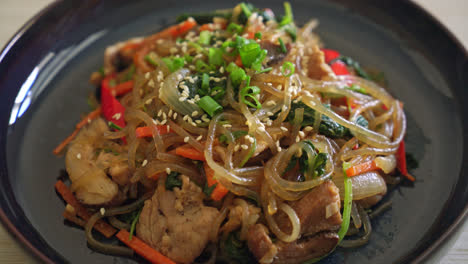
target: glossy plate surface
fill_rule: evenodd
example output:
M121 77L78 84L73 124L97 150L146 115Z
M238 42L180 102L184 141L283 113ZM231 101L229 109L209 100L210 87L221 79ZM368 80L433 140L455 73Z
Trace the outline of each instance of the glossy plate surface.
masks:
M62 214L64 206L52 187L64 166L64 159L53 156L52 149L72 131L81 114L88 110L86 96L95 89L87 82L90 73L101 67L104 48L120 40L153 33L174 22L178 13L204 11L235 6L233 1L164 1L86 0L57 2L37 16L21 30L0 55L0 216L9 228L44 261L53 262L94 263L126 263L136 261L94 253L87 248L83 231L64 225ZM393 209L373 221L374 231L369 244L358 249L348 250L339 249L322 263L407 263L420 260L428 254L465 214L468 202L467 145L467 109L462 102L467 102L468 72L468 59L465 51L440 24L412 3L404 1L333 1L304 0L292 2L295 18L299 25L311 18L318 18L320 22L317 31L326 45L358 60L364 65L384 71L390 85L390 92L404 102L408 119L407 150L415 155L421 166L413 172L418 181L412 186L403 186L391 192L387 199L393 200ZM252 1L257 7L270 7L278 14L282 13L282 1Z

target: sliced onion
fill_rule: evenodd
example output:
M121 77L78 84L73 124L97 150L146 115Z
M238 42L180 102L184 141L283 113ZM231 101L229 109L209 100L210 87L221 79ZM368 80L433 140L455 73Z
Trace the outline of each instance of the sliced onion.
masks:
M178 112L183 115L191 115L195 111L202 114L202 110L196 104L192 104L186 101L181 101L179 100L182 96L178 88L179 82L191 72L187 69L183 68L171 74L165 78L164 83L160 89L160 95L159 93L160 98L165 104L169 106L174 110Z
M393 171L395 170L397 164L396 160L395 155L389 155L385 157L377 157L375 160L376 165L385 173L388 174Z
M363 174L351 177L353 189L353 200L358 200L379 194L385 193L387 191L387 187L385 182L383 178L376 172L368 172ZM344 197L343 174L335 172L334 176L332 179L335 184L340 190L340 197Z

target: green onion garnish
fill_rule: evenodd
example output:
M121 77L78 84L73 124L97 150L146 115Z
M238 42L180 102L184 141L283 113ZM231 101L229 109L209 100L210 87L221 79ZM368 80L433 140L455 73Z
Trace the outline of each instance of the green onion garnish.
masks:
M216 102L212 97L208 96L204 96L199 100L197 104L201 108L212 117L221 111L222 111L223 107Z
M290 62L285 62L282 66L281 70L284 77L290 77L293 73L294 75L295 70L295 66Z
M155 59L156 55L155 53L151 52L145 56L144 59L145 61L154 66L157 67L159 66Z
M279 25L280 26L284 26L292 22L293 22L293 16L291 7L289 2L284 2L285 15L283 17Z
M241 82L247 78L247 74L245 72L242 68L236 66L237 68L232 71L230 75L230 78L233 85L237 87Z
M287 49L282 39L280 38L278 38L279 44L280 44L280 48L281 52L285 54L287 53Z
M211 67L203 61L201 60L197 60L195 64L197 72L206 72L211 70Z
M202 78L201 89L203 94L205 95L208 93L210 86L209 88L210 79L209 75L205 73L203 73Z
M121 129L122 131L122 128L114 123L110 121L108 123L109 127L120 131Z
M246 86L241 89L240 92L240 100L247 105L253 108L260 109L262 106L258 99L257 100L256 95L260 94L261 91L259 87L255 86L250 86L250 76L246 76ZM252 104L251 100L252 101L254 102Z
M345 162L343 163L344 183L344 187L345 191L343 208L343 220L340 229L338 233L340 243L348 231L348 230L350 222L350 218L352 203L352 180L346 174L346 170L350 167L349 163Z
M241 3L240 5L247 19L248 18L249 18L252 13L250 9L247 7L245 3Z
M267 67L269 68L266 68L260 71L256 72L257 74L264 73L271 71L273 68L271 67Z
M248 153L244 158L239 165L240 168L242 168L253 155L255 152L257 144L256 139L257 138L253 137L254 141L252 144L250 149Z
M141 207L138 212L136 216L132 221L131 227L130 229L129 240L132 240L133 235L135 231L136 225L137 223L143 208L144 207Z
M218 66L222 65L224 61L223 58L223 53L221 49L217 48L209 48L209 64L212 65Z
M261 32L257 32L256 34L255 32L254 38L257 39L261 39L262 37L262 33Z
M184 58L176 57L171 58L167 57L166 58L162 58L162 60L166 65L168 69L172 72L174 72L178 70L183 67L185 63L185 59Z
M230 23L227 28L227 31L233 33L241 34L243 32L243 28L242 26L235 23Z
M255 43L250 43L242 46L239 50L239 52L242 62L242 64L246 67L250 68L250 67L260 54L261 53L261 49L259 44L254 42Z
M209 45L211 40L211 33L212 32L204 30L206 31L204 31L200 32L198 43L204 45Z

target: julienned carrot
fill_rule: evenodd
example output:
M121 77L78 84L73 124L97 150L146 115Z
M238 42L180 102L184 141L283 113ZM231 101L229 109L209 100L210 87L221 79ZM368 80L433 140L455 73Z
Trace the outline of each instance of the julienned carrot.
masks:
M244 67L243 66L242 60L240 56L237 56L236 61L235 59L235 64L240 67Z
M55 183L55 188L65 201L72 206L75 210L77 215L86 221L92 216L90 212L79 202L73 194L71 190L60 180ZM103 221L99 219L93 227L100 232L108 238L112 237L116 232L117 230Z
M214 24L212 23L206 23L208 24L204 24L200 26L199 30L200 32L203 31L213 31L214 29Z
M177 155L194 160L206 161L204 154L190 145L188 144L186 144L176 148L175 151L176 155Z
M150 262L154 264L175 264L175 262L160 253L148 245L138 237L134 236L130 239L130 234L124 228L117 233L116 237L125 244L132 249L138 254Z
M75 128L80 129L89 123L90 121L95 119L101 115L101 107L99 107L90 113L75 126L77 127Z
M205 162L204 167L205 173L208 187L212 187L215 183L216 185L215 189L212 192L210 196L212 200L218 201L222 199L222 198L230 191L226 188L215 179L214 174L214 170L212 170Z
M371 161L365 162L351 167L346 170L346 174L349 178L350 177L362 174L363 173L373 171L380 169L372 159Z
M134 85L134 81L130 80L131 81L128 81L118 84L111 88L111 91L114 96L120 96L125 94L129 92L133 89Z
M148 137L152 137L152 132L151 127L147 126L142 126L144 127L140 127L136 128L136 137L139 138ZM169 126L165 125L155 125L156 129L158 130L160 135L168 134L169 133L173 132L170 128L168 131L167 127Z
M100 107L95 110L89 114L77 124L75 129L71 135L69 136L58 145L53 151L54 155L59 155L62 150L75 138L81 128L87 124L92 120L95 119L100 116L101 112L101 108Z
M406 158L405 144L403 140L402 140L397 151L397 162L398 168L403 176L404 176L408 179L413 182L415 181L415 178L411 175L409 173L407 169Z
M172 36L173 37L177 37L187 32L197 25L196 21L193 19L190 18L185 21L180 23L180 24L169 27L167 30Z
M66 210L63 213L63 217L69 221L73 223L82 227L84 227L86 223L85 221L79 218L75 215L74 215Z

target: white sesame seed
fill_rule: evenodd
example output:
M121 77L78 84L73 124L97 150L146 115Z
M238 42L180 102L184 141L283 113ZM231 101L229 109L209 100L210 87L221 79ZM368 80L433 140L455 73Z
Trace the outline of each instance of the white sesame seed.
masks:
M157 115L159 118L162 114L162 109L160 109L157 114Z
M222 65L219 70L220 73L224 73L224 68Z
M188 136L184 138L184 142L187 143L188 142L190 138Z
M173 112L173 111L171 108L168 113L168 115L171 119Z
M288 130L286 127L282 126L281 125L280 129L285 132L289 131Z
M159 123L162 125L166 124L167 120L165 120L167 119L163 120Z
M197 127L197 124L195 122L191 122L190 124L195 127Z
M100 208L100 212L102 216L104 216L106 211L105 212L105 208Z
M179 100L180 101L182 102L186 100L188 98L184 97L180 97Z
M313 130L313 127L309 126L306 126L303 130L307 132L309 132Z
M178 114L176 111L173 115L173 119L176 119Z
M173 47L172 48L171 47L169 51L171 52L169 53L177 53L178 49L174 47Z
M198 119L196 120L195 121L196 124L201 124L202 122L202 121Z
M273 113L269 111L268 113L267 111L267 116L273 116L274 114Z
M285 111L289 108L285 105L282 106L282 111Z
M167 119L167 115L164 111L163 113L163 118L164 120Z
M296 138L296 142L299 142L300 141L300 137L298 135Z
M153 99L152 98L148 99L145 103L146 104L149 104L147 105L151 104L151 103Z
M259 131L264 132L265 132L265 127L263 126L259 126L258 129Z
M148 73L144 73L146 74L144 75L146 79L150 79L150 72L146 72Z
M248 127L249 126L251 125L250 121L247 120L245 123Z
M198 115L198 111L193 111L191 115L193 116L191 117L194 117Z
M153 88L155 87L155 84L153 80L152 79L148 81L148 86L149 86Z
M277 151L280 152L282 151L282 148L281 147L277 147Z
M248 146L244 144L242 144L241 147L242 149L247 150L248 148Z
M145 167L147 165L148 161L145 159L142 163L142 167Z
M179 74L176 76L178 80L181 80L183 78L181 74Z
M170 125L166 125L168 126L166 127L167 129L168 134L170 131Z
M305 137L305 133L302 131L300 131L298 132L300 137L304 138Z
M121 117L121 113L117 113L113 115L112 118L112 119L119 120Z
M201 135L200 135L195 139L198 141L200 141L201 140L203 136Z
M227 128L231 128L233 126L230 124L223 124L223 127Z
M240 147L241 146L237 145L234 147L234 151L236 152L239 151Z
M81 153L78 153L76 157L78 157L76 158L80 160L82 156Z
M171 169L170 168L166 168L166 173L169 174L171 173Z
M276 105L276 102L272 100L270 100L266 102L267 107L268 106L272 106Z
M253 144L255 141L255 139L251 137L249 137L248 140Z
M185 121L190 117L188 115L184 115L183 120Z

